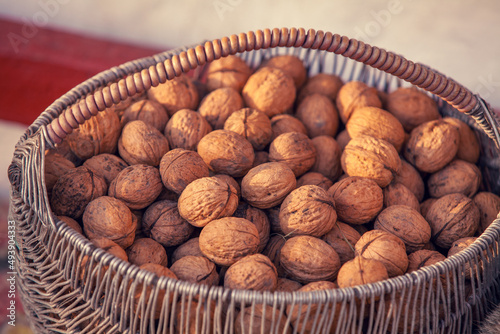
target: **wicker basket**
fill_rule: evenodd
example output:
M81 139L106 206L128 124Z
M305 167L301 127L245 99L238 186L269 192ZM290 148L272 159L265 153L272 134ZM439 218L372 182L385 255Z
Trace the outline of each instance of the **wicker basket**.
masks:
M265 304L278 311L270 320L270 327L262 326L260 333L384 333L388 332L455 333L472 333L475 323L483 319L490 306L500 300L499 220L495 220L470 248L444 261L409 274L373 284L351 288L303 293L233 291L218 287L207 287L155 276L115 257L96 247L54 216L51 212L44 182L44 152L61 142L72 130L95 114L149 88L186 72L203 78L205 63L232 54L238 54L254 68L264 59L275 54L294 54L302 59L310 74L321 72L337 74L345 80L360 80L387 92L403 85L414 85L428 92L438 103L441 113L466 120L479 134L483 151L481 163L486 188L495 192L499 190L499 142L498 123L485 102L454 81L427 67L407 60L400 56L346 37L320 31L297 29L266 29L203 43L194 47L182 48L127 63L101 73L79 85L56 101L36 119L17 144L9 171L11 186L10 219L16 221L17 259L17 285L26 312L36 333L68 332L103 333L167 333L187 330L187 324L201 333L231 333L235 331L235 316L241 308L247 307L253 317L256 305ZM151 287L153 293L140 299L137 312L133 312L134 293L146 286ZM165 293L159 321L153 319L158 293ZM292 319L287 317L287 307L307 311L302 318ZM84 257L89 257L87 274L82 279L79 270ZM470 265L473 273L470 280L465 279L464 268ZM191 300L199 300L198 307L192 307ZM286 325L283 332L278 323ZM176 320L176 314L185 314Z

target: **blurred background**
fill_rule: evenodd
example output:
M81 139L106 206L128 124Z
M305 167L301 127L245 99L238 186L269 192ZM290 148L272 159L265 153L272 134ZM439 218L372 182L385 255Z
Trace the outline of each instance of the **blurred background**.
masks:
M101 71L124 62L172 48L257 29L280 27L299 27L328 31L355 38L400 54L413 61L426 64L449 76L483 97L494 107L500 107L500 0L444 0L440 1L378 0L368 2L361 0L342 1L338 0L322 1L277 0L273 1L253 0L187 0L183 1L161 0L134 1L130 0L85 1L69 0L0 0L0 132L0 204L2 222L7 221L8 191L7 169L16 143L29 124L53 101L79 83ZM0 279L0 301L6 296L6 281ZM7 227L3 222L0 227L0 238L5 245ZM0 256L0 268L6 267L5 252L1 247ZM0 321L6 319L1 310Z

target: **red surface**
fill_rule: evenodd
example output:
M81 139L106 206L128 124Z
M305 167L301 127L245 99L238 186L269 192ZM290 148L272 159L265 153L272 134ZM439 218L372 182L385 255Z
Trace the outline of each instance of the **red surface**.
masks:
M5 19L0 19L0 71L2 78L0 82L0 119L19 122L28 125L32 123L40 113L55 100L81 82L102 71L130 60L152 55L162 50L132 45L48 29L32 27Z

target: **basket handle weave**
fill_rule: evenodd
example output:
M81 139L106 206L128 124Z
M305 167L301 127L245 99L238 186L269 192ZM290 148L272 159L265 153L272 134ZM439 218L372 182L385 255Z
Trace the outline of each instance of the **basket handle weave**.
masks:
M408 60L401 56L367 44L360 41L328 32L291 28L274 28L239 34L214 40L187 50L166 60L95 91L65 110L47 126L48 137L55 144L60 143L66 136L92 116L131 96L156 86L199 66L216 59L246 51L279 47L298 47L323 50L347 57L393 75L440 97L459 111L472 115L487 134L498 143L498 128L494 119L485 118L483 113L488 110L487 105L467 89L453 80L426 66Z

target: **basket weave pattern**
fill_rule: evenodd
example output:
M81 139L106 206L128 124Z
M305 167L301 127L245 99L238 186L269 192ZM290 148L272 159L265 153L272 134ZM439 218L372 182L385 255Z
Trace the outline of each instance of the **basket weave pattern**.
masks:
M398 332L398 321L401 328L429 333L471 333L474 321L482 319L490 304L500 299L500 264L499 257L500 219L494 222L472 247L441 263L386 281L352 288L304 293L231 291L218 287L207 287L155 276L108 254L95 246L52 215L45 189L44 172L44 154L46 148L52 148L93 115L150 88L187 72L199 77L203 76L204 64L228 55L239 54L254 67L275 52L296 54L303 59L310 72L325 72L337 74L347 80L361 80L387 91L406 82L429 92L439 103L442 113L466 118L480 135L485 155L485 167L490 169L488 182L496 184L498 179L498 144L500 140L497 121L484 101L451 79L423 65L411 62L398 55L343 36L321 31L297 29L273 29L239 34L187 48L183 48L127 63L104 72L79 85L52 104L29 128L16 147L8 175L12 184L11 219L16 221L17 259L18 284L26 311L37 333L71 332L108 333L168 333L178 329L185 330L188 323L202 333L233 333L235 324L234 318L240 308L266 304L277 310L286 323L285 329L306 330L316 333L335 333L360 332L373 333ZM306 318L292 319L286 315L286 308L308 310ZM164 291L166 297L163 301L160 320L154 320L157 296ZM467 282L463 270L470 265L472 271L471 280ZM278 333L279 319L273 318L271 332ZM142 291L138 305L134 305L135 291ZM179 310L188 315L174 321ZM191 300L199 300L198 308L191 308ZM150 295L145 294L145 287L153 288ZM88 259L85 271L81 264ZM262 328L262 333L269 333L269 329Z

